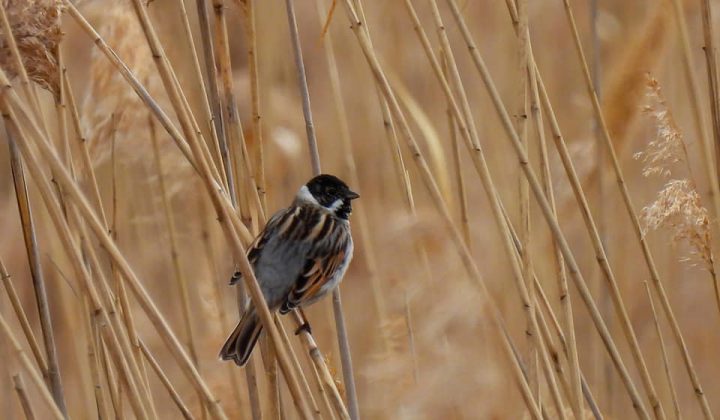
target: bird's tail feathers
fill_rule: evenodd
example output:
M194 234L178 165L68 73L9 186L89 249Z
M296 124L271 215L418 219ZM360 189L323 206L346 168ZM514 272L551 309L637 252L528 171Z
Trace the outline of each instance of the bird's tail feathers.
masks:
M228 338L222 348L220 354L221 360L234 360L237 365L244 366L247 362L258 339L262 330L262 325L256 313L254 307L250 307L243 315L240 321Z

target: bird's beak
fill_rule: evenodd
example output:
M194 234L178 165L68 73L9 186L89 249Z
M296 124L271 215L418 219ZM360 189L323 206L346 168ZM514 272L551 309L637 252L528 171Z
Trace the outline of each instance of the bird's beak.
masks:
M360 195L352 191L348 191L347 196L350 200L352 200L356 199L360 197Z

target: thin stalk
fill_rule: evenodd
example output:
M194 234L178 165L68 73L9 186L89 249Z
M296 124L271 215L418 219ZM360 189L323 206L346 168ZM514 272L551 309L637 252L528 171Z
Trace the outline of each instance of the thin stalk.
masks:
M534 171L530 166L527 155L513 126L511 119L504 106L499 94L469 31L463 16L454 0L448 0L454 17L459 26L475 65L482 78L504 127L533 193L552 233L566 260L570 274L574 281L582 298L589 310L594 323L622 379L638 415L642 418L649 418L648 414L642 403L642 400L627 370L609 331L593 300L585 280L557 221L552 212L552 208L544 195L543 189Z
M43 371L47 376L52 394L60 409L67 416L67 412L60 372L49 301L41 263L36 234L36 230L32 207L30 203L22 160L16 146L14 137L11 131L6 129L10 153L11 166L18 208L22 225L23 237L29 263L34 294L37 306L43 340L45 347L47 366Z
M40 373L36 369L31 360L24 351L16 337L13 335L12 331L3 316L0 314L0 329L16 355L29 374L31 378L39 390L42 397L49 408L53 418L60 420L65 420L65 416L61 411L50 393L43 380Z
M311 406L315 415L318 417L322 417L319 407L313 395L307 378L304 375L299 360L294 352L290 352L290 353L294 367L298 375L301 379L302 386L304 387L306 392L310 397ZM288 348L292 348L291 343L286 331L277 314L275 314L275 322L284 344Z
M115 288L116 298L108 298L106 303L110 308L119 303L121 314L127 333L130 351L128 361L132 368L139 370L143 360L139 347L137 330L125 284L120 273L115 266L111 264L111 270ZM111 166L111 183L112 187L111 202L112 216L110 225L104 225L114 241L119 246L120 242L118 217L119 213L118 208L119 185L118 180L117 137L117 126L121 117L113 113L110 118ZM86 229L78 219L78 223L81 227L81 238L86 244L86 250L91 262L95 264L95 270L98 276L102 276L101 268L94 250L87 240ZM152 413L156 417L156 412L152 398L146 372L142 376L145 380L143 384L139 379L137 384L146 390ZM106 295L110 297L110 290L108 286ZM121 336L124 344L125 335Z
M1 278L11 304L25 336L37 365L43 377L47 379L47 363L42 355L42 351L33 332L29 321L22 306L19 298L11 280L11 277L6 268L1 258L0 261L0 278Z
M170 254L173 270L174 277L180 292L182 317L185 331L186 346L196 366L199 370L196 339L194 330L192 324L190 297L187 280L184 275L180 262L178 242L178 236L174 217L171 206L165 178L165 168L163 167L160 149L154 123L151 117L149 119L149 128L154 158L155 167L158 177L158 186L159 186L165 224L169 236L170 248Z
M557 271L559 298L562 310L565 331L567 331L569 342L570 382L572 386L572 394L569 398L570 405L576 418L582 418L582 399L581 378L571 300L569 292L567 274L565 262L561 251L553 239L555 271ZM542 169L541 174L546 196L547 196L554 216L557 218L557 211L550 168L550 162L547 149L547 144L538 86L538 74L535 70L534 56L531 42L528 43L528 64L527 69L530 86L530 109L540 147L540 157Z
M217 134L219 148L224 170L225 178L228 182L227 189L235 203L235 187L232 175L232 168L227 141L227 136L224 127L224 122L221 102L219 94L219 88L215 66L216 60L214 46L212 41L210 17L208 13L207 0L196 0L198 18L204 57L204 62L207 78L207 83L208 89L207 93L211 111L213 125Z
M359 179L356 162L353 154L351 137L347 113L342 95L342 87L335 54L331 32L327 32L323 38L325 56L327 64L334 107L336 111L336 115L340 130L340 141L343 153L344 163L351 185L359 187ZM353 215L354 224L357 228L355 237L359 239L359 248L363 250L365 266L380 324L384 325L387 321L387 307L384 300L378 272L376 258L370 232L366 209L364 203L358 203ZM316 0L316 7L319 18L323 19L326 15L324 0Z
M87 357L92 379L98 417L100 419L109 419L111 416L106 402L106 398L100 372L100 360L98 357L98 332L90 308L87 296L82 296L81 298L84 312L86 315L84 319L85 334L88 339L87 348Z
M659 324L652 294L649 286L645 280L644 284L650 304L651 310L653 317L653 323L659 339L662 356L665 375L667 379L673 406L675 418L679 420L682 418L678 401L677 394L673 379L672 380L671 368L667 351L661 328Z
M214 33L216 69L219 74L222 89L219 96L224 111L223 116L225 124L225 132L228 137L231 164L235 187L236 204L240 212L241 220L247 225L251 224L250 204L248 199L258 191L248 191L248 186L253 184L249 164L249 159L241 122L238 110L237 101L234 91L234 84L230 58L229 40L226 21L224 0L213 0L214 20Z
M64 189L83 215L104 247L118 266L125 279L129 282L141 305L168 345L174 353L195 386L205 391L205 398L215 404L215 400L207 387L194 369L187 366L188 359L169 327L142 285L134 274L88 203L71 176L66 170L23 104L11 88L4 73L0 71L0 81L6 88L1 103L6 120L19 132L23 133L15 123L17 118L13 110L6 105L8 101L19 109L38 140L34 143L41 151L53 171L58 174L58 179L62 184ZM111 317L103 307L102 300L83 265L82 260L56 203L45 188L47 184L42 176L35 176L36 182L42 185L41 191L55 223L61 233L61 238L65 242L65 249L71 252L73 264L85 288L90 294L94 310L107 320L103 333L109 344L113 362L118 364L129 387L133 407L140 417L147 418L146 414L140 415L144 410L141 400L147 394L137 392L137 382L134 378L139 372L135 366L130 370L123 355L123 349L130 349L127 340L122 340L124 347L119 344L116 329L119 325L114 310ZM41 174L39 163L29 147L28 139L22 134L21 150L30 164L35 174ZM218 406L218 414L222 413Z
M17 373L12 376L15 390L22 408L26 420L33 420L36 418L33 411L31 402L30 401L25 388L24 382L20 373Z
M184 372L191 380L196 389L200 390L209 407L212 415L219 418L225 418L224 413L207 386L194 368L189 358L143 286L103 228L76 184L72 180L66 170L58 160L55 154L15 93L12 89L5 89L5 94L2 98L4 103L9 101L21 111L30 124L34 135L41 140L36 142L50 166L60 174L61 181L68 194L76 203L103 246L117 263L131 287L141 306L170 349ZM234 256L238 261L242 273L264 326L274 342L281 342L247 258L238 234L247 231L240 228L241 224L232 211L232 207L215 180L208 163L196 137L191 137L190 147L206 188L211 195L219 220L223 222ZM291 391L295 400L305 417L309 418L309 410L305 397L300 389L297 380L291 372L287 354L282 350L278 355ZM96 34L71 4L66 2L69 8L78 18L85 28ZM4 73L0 72L0 84L10 86ZM172 128L171 123L163 119L163 123L169 123L167 127ZM137 79L129 78L134 83Z
M302 106L312 170L314 175L319 175L321 171L320 157L315 132L307 80L300 42L296 17L294 9L293 0L285 0L286 9L298 80L302 101ZM344 382L346 387L346 395L348 402L348 409L352 420L359 420L360 416L349 341L341 300L340 288L336 287L332 292L333 309Z
M182 415L186 420L190 420L195 419L183 401L180 395L174 387L172 383L160 366L157 361L152 355L144 342L139 341L142 352L152 369L168 392L169 395L180 411Z
M105 375L113 408L116 418L122 418L124 417L122 397L122 390L118 385L118 381L116 380L115 373L109 360L110 358L108 350L107 352L107 347L101 337L98 337L99 345L101 352L101 356Z
M178 242L178 236L176 228L175 219L171 208L170 199L166 184L165 175L165 170L163 166L155 125L152 117L148 114L148 120L150 136L153 150L154 162L157 173L163 212L163 218L169 238L170 246L170 257L172 265L174 278L180 294L181 308L181 314L183 321L184 332L186 343L186 347L198 371L200 371L200 366L197 352L196 335L192 323L192 312L190 300L190 295L188 283L181 266ZM200 400L202 404L202 396L199 395Z
M714 34L712 12L711 4L709 0L700 0L704 43L703 49L705 54L708 81L711 116L713 132L715 140L715 152L716 162L720 163L720 93L717 62L717 52L713 38ZM716 166L717 176L720 179L720 166Z
M456 228L446 204L425 159L416 142L406 119L383 71L366 33L362 28L363 24L353 6L349 0L344 0L343 4L352 29L361 47L376 81L389 105L393 115L399 123L400 132L408 147L418 167L424 184L430 192L433 201L442 216L445 227L449 231L463 263L474 284L478 286L484 297L490 295L475 263L468 250L460 233ZM489 316L496 324L496 330L503 345L504 352L511 364L512 370L523 397L534 418L538 419L542 417L538 407L523 375L522 370L512 352L512 347L507 336L501 334L504 329L502 318L496 305L492 299L486 299L487 304L482 309L489 311Z
M517 0L518 20L518 28L516 35L518 42L518 61L520 81L520 86L515 117L515 128L525 152L529 155L529 143L528 120L529 113L528 102L528 63L529 35L527 9L527 0ZM519 197L520 240L524 251L521 255L522 272L529 302L534 302L534 289L531 275L532 269L532 251L530 247L530 243L532 236L532 229L530 209L530 192L527 180L519 173L518 181ZM531 387L534 391L539 402L541 404L539 384L540 367L538 363L537 339L540 335L527 335L526 366ZM529 331L533 331L529 317L525 328ZM528 308L529 311L534 311L534 308Z
M409 174L405 165L398 139L396 127L386 99L385 98L380 87L376 81L375 86L381 112L382 124L387 142L390 147L390 152L394 166L396 178L402 193L403 203L408 217L412 220L416 220L417 216L413 196L412 186L409 179ZM428 280L432 278L431 274L429 260L426 248L422 242L418 241L415 245L415 252L418 258L422 263L423 270ZM363 23L362 28L367 38L370 49L374 49L368 23L365 17L362 1L358 0L352 0Z
M488 167L485 157L478 138L474 137L457 102L452 94L448 81L444 77L441 66L432 49L411 0L406 0L405 5L413 22L413 26L431 63L435 75L441 84L461 133L490 202L493 217L503 239L504 250L509 256L515 284L519 293L526 322L526 334L530 348L536 348L532 340L537 338L537 325L534 316L533 304L530 298L525 277L531 267L520 262L530 263L521 254L519 262L514 259L515 252L510 233L511 228L503 218L501 201ZM432 1L433 15L447 60L454 83L459 86L459 90L464 90L448 38L436 2ZM536 383L533 379L536 375L530 375L531 382ZM459 100L467 102L467 95ZM470 109L469 103L465 103L464 108Z
M200 153L211 170L213 180L222 185L221 177L208 148L207 144L203 139L202 133L190 108L187 98L178 81L174 70L166 54L147 11L141 0L132 0L133 6L144 33L160 76L173 108L176 113L186 140L194 142L198 145Z
M230 331L233 327L228 317L228 311L223 303L223 299L218 280L220 278L216 262L214 248L211 239L211 209L208 208L206 200L198 200L200 206L199 217L203 220L201 236L204 246L209 271L213 290L214 305L218 311L220 323L224 330ZM233 397L240 410L243 404L240 391L240 382L237 369L226 369L233 392Z
M305 346L307 352L312 361L315 368L319 374L323 387L329 396L337 415L343 420L350 420L351 418L348 409L345 405L335 383L331 373L326 364L322 354L316 344L312 335L303 330L300 335L300 337ZM293 316L298 327L300 327L305 321L298 311L293 311Z
M223 185L228 189L228 184L227 173L220 149L220 143L218 130L218 126L214 122L209 98L203 77L200 62L195 43L193 39L191 26L187 12L185 0L177 0L183 26L183 30L191 55L195 80L200 87L201 91L202 101L204 116L208 122L216 165L220 170L222 177Z
M465 179L463 175L461 159L461 148L458 133L457 123L449 104L446 111L450 138L453 151L453 167L455 174L456 187L458 196L458 205L459 221L466 243L467 247L471 249L471 238L469 220L470 220L468 208L468 203ZM457 85L454 85L455 90L457 93ZM447 70L444 77L448 77ZM444 70L448 66L444 64Z
M258 54L255 15L255 0L235 0L240 2L243 12L244 24L247 41L248 67L250 79L253 130L254 146L254 160L253 164L255 180L257 185L257 191L263 209L267 212L267 205L263 138L261 118L260 90L258 64Z
M704 417L708 419L713 418L709 405L700 385L681 336L679 327L674 321L670 305L663 287L650 250L645 238L624 178L605 120L590 74L571 7L568 0L563 0L565 10L572 32L576 51L582 65L586 88L591 99L594 111L601 128L603 142L610 156L617 183L627 212L630 217L636 237L639 242L647 265L649 270L652 282L660 298L667 316L671 320L677 341L681 348L694 390L702 409Z

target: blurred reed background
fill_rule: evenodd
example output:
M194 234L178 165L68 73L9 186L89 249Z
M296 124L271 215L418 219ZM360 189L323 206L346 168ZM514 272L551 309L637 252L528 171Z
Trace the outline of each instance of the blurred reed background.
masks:
M347 181L361 196L352 218L356 255L341 288L357 401L344 370L331 297L307 309L313 334L296 336L291 315L253 357L250 371L217 359L219 349L238 317L237 294L228 284L245 248L269 215L290 203L297 189L313 174L286 2L245 0L57 0L3 0L0 109L4 118L0 151L0 258L2 262L0 398L1 418L253 418L357 418L379 419L590 418L711 418L720 412L720 298L712 250L718 246L720 106L715 50L717 34L709 0L640 2L583 0L506 1L418 0L395 1L311 0L293 1L322 169Z

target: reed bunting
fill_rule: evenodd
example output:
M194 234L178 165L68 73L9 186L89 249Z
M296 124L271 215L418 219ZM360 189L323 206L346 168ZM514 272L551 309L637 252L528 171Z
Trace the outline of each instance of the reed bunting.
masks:
M312 304L337 286L345 273L353 254L353 244L349 222L352 209L351 202L360 195L350 190L346 184L335 176L323 174L313 178L299 190L290 206L279 211L270 218L263 231L249 248L247 255L271 313L278 310L282 313ZM242 366L246 363L262 331L262 325L252 302L226 341L220 353L222 360L234 360L237 365ZM233 285L242 277L236 272L231 281Z

